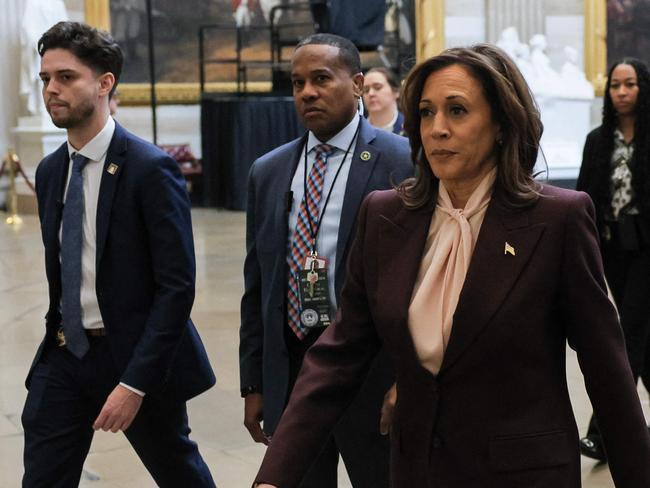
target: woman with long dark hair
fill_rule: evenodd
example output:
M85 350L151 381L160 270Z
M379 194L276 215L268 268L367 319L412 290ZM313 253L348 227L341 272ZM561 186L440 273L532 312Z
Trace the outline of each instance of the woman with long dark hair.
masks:
M646 64L635 58L625 58L610 67L605 93L602 124L587 136L577 189L588 193L594 201L605 273L618 311L626 342L627 353L635 380L646 370L649 357L645 353L650 321L650 73ZM593 416L586 436L579 441L582 455L603 461L607 460L596 420Z

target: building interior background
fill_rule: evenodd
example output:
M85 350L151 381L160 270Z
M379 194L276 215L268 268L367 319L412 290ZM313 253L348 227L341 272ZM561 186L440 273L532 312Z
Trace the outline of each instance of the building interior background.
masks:
M239 392L238 359L239 301L243 288L245 178L252 159L300 133L285 75L293 41L314 27L308 16L289 0L185 0L42 0L50 11L62 7L65 17L109 29L125 50L126 64L119 90L120 105L114 117L126 128L145 139L163 146L181 163L192 199L197 265L197 294L192 316L201 333L219 380L216 387L188 403L194 435L219 487L250 486L265 449L251 441L243 425L243 404ZM576 181L586 134L600 123L604 82L609 63L627 54L650 60L650 0L385 0L382 39L361 44L364 67L387 64L403 75L414 62L448 47L484 42L496 43L516 58L536 97L545 127L538 167L540 178L571 189ZM53 17L39 15L36 0L0 0L0 155L7 169L0 177L0 297L0 488L19 487L22 474L22 431L20 415L25 396L24 378L43 330L43 316L47 307L47 292L35 200L31 186L38 161L65 141L65 132L52 126L39 98L38 80L30 86L28 52ZM81 486L103 488L156 486L121 434L97 434L84 469ZM585 429L591 410L574 352L568 350L567 371L578 428ZM588 488L613 487L607 466L582 458L583 486ZM278 112L275 127L247 125L258 105ZM151 45L154 53L155 105L151 107ZM9 169L16 154L21 170L13 181ZM647 391L639 389L646 417L650 418ZM351 486L341 465L340 487ZM150 1L153 30L149 31L146 5ZM249 119L235 118L243 109L253 111ZM274 44L271 25L280 26Z

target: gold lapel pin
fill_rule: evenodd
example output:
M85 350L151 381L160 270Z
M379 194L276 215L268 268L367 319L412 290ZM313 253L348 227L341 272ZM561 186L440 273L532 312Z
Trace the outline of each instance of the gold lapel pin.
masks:
M113 163L109 164L107 168L107 172L112 175L115 175L118 169L118 165L117 165Z
M360 155L360 159L364 161L367 161L371 159L371 153L368 151L362 151Z
M505 244L504 255L509 254L513 256L515 256L516 255L515 248L512 246L507 242Z

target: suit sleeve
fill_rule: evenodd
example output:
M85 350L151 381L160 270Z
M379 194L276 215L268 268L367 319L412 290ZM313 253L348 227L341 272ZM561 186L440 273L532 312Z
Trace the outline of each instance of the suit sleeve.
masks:
M582 160L576 185L576 190L581 191L587 191L590 180L593 176L593 150L595 142L595 137L593 132L587 136L583 150Z
M183 178L176 162L168 157L162 156L151 162L141 187L141 209L147 234L155 291L143 332L135 348L131 359L120 381L146 393L154 393L162 389L190 315L195 293L195 259L189 199Z
M366 223L371 195L363 202L360 212L358 232L349 257L346 282L342 291L340 307L336 321L328 328L308 351L287 408L274 435L255 482L270 483L282 488L289 488L297 486L322 447L336 423L359 389L380 346L380 342L371 318L371 310L365 280L367 250L372 248L373 242L366 233Z
M587 390L596 415L604 441L612 476L618 488L630 488L650 485L650 438L648 434L635 385L628 362L622 333L615 310L607 295L598 243L593 205L586 194L578 193L568 209L565 227L566 237L561 281L563 285L560 295L569 344L576 352Z
M263 386L262 365L264 330L261 314L262 307L261 292L261 273L257 254L256 231L256 196L255 173L256 164L254 162L249 173L248 184L246 223L246 255L244 263L244 292L241 302L240 343L239 347L240 369L240 386L242 390L248 387L257 387L261 393Z

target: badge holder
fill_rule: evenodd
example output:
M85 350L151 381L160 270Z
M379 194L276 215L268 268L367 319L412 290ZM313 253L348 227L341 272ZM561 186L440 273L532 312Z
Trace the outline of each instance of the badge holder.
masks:
M300 307L301 311L300 318L302 324L308 328L326 327L331 324L328 275L327 260L319 257L315 254L306 257L304 267L299 273L299 289Z

